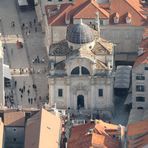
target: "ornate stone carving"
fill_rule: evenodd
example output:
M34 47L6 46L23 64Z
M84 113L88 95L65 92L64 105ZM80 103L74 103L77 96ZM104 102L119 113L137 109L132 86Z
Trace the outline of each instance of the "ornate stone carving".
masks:
M81 82L79 83L72 88L74 94L76 94L78 90L79 92L81 90L82 92L83 90L86 95L88 92L88 86L85 85Z

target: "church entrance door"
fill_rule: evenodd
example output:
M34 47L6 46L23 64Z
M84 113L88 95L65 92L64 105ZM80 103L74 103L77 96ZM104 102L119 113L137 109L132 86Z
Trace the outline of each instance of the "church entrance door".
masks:
M78 95L77 98L77 108L80 109L80 108L84 108L84 96L82 95Z

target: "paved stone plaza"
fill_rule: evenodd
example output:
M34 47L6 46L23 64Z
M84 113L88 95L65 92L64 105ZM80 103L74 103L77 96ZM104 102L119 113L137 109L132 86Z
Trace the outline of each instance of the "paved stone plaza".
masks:
M44 103L45 99L48 94L47 70L48 63L46 50L43 45L43 32L42 34L40 25L33 21L37 18L36 17L35 12L30 10L26 11L22 11L17 7L16 2L15 0L3 0L5 1L0 1L0 16L1 20L0 25L1 38L5 47L4 51L5 55L4 56L4 62L9 65L11 69L34 69L34 74L26 73L21 74L19 73L14 74L12 78L15 83L16 80L17 84L16 87L13 87L14 101L15 106L23 106L24 108L29 107L38 107L42 104ZM34 63L32 62L37 56L41 59L45 60L41 63ZM17 48L16 43L17 40L22 42L23 44L23 48L19 49ZM24 90L22 94L19 89L24 87L25 85L25 92ZM15 22L15 26L11 28L11 24L13 20ZM28 28L22 29L21 27L23 23ZM37 88L36 90L31 86L35 84ZM8 95L10 91L6 89L6 95ZM29 89L29 93L28 95L28 91Z

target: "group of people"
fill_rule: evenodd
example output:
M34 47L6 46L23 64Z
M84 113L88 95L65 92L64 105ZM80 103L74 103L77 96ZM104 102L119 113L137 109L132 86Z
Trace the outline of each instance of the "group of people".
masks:
M21 28L25 33L28 37L29 36L31 32L31 31L34 27L34 31L37 32L38 31L37 26L36 19L32 20L34 21L30 21L27 23L22 23Z
M12 107L14 106L14 94L12 89L11 92L10 92L6 94L5 95L5 102L6 106L11 108Z
M45 63L45 59L43 58L38 57L40 56L36 56L36 58L33 58L32 63Z
M22 68L16 69L17 68L13 69L12 74L21 74L19 75L29 73L30 74L34 73L34 68Z
M26 92L28 97L28 102L29 104L33 104L33 102L36 102L36 97L32 98L30 96L31 90L31 86L29 85L27 90L25 84L25 82L22 88L19 88L20 96L22 102L22 100L23 96ZM37 87L34 83L32 86L32 87L35 92L37 91Z

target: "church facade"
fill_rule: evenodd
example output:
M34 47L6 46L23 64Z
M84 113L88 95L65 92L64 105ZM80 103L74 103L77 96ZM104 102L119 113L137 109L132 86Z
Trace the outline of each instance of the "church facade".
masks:
M48 77L49 85L49 105L53 105L56 103L57 108L62 109L68 109L68 108L76 110L76 109L93 110L97 109L102 110L111 110L113 107L113 91L114 75L113 77L114 69L114 55L113 44L97 36L98 32L96 32L81 22L80 24L73 24L68 26L67 30L66 39L59 42L51 45L49 51L50 73Z

